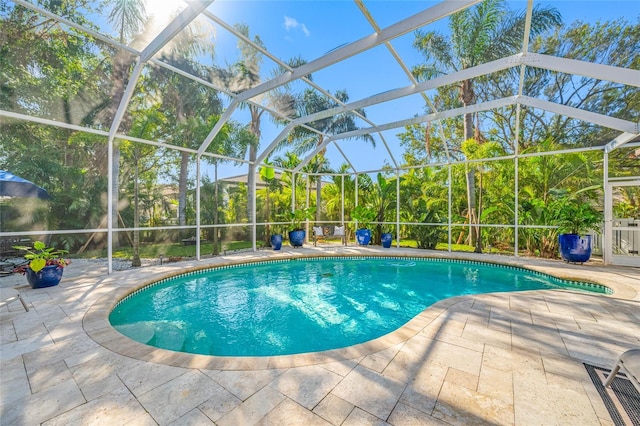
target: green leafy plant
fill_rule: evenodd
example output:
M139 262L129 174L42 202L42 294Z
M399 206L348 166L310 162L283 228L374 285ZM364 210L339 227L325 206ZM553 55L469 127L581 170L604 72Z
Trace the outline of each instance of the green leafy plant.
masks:
M70 262L62 257L65 254L69 251L46 246L43 242L35 241L33 247L25 246L14 246L13 248L17 250L26 251L24 258L30 261L27 266L34 272L37 272L41 270L46 266L54 265L62 268L68 265ZM20 267L23 268L18 272L24 272L24 267Z
M306 208L301 208L286 212L283 216L285 221L291 222L292 226L292 230L302 230L302 222L313 219L316 211L316 207L308 207Z
M376 216L376 212L372 209L363 205L357 205L354 209L351 215L353 219L358 221L359 229L367 229L371 223L375 220Z
M436 249L437 244L443 239L446 233L445 228L441 226L427 225L423 225L421 226L416 226L414 231L417 244L417 247L423 249ZM421 222L426 224L438 223L443 222L435 210L426 210L423 215Z
M560 234L571 234L584 235L592 230L599 232L602 219L602 213L597 210L589 203L568 199L561 202L557 211L557 223Z

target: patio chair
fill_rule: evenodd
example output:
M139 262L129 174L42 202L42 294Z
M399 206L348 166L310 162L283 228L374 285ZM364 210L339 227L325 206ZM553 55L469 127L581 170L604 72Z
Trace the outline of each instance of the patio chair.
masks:
M317 246L317 242L324 239L324 232L323 227L319 226L313 226L313 240L314 246Z
M605 383L604 386L609 387L619 371L622 371L627 377L638 391L640 393L640 348L635 349L629 349L620 356Z
M13 301L18 300L21 302L26 312L30 311L26 303L19 292L15 289L10 287L0 287L0 304L5 305Z
M345 230L345 226L313 226L313 240L314 246L317 246L317 242L325 239L326 238L331 238L340 237L342 245L347 245L346 238Z

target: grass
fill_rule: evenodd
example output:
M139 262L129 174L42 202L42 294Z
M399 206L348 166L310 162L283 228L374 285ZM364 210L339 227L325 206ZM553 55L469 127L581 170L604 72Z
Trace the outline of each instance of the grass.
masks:
M180 243L156 243L154 244L147 244L141 245L139 250L141 258L159 258L161 254L164 258L193 257L196 255L196 245L183 245ZM231 241L223 243L220 252L250 248L252 247L251 242L245 241ZM96 250L86 251L79 255L69 256L77 258L107 258L107 252L106 248L101 250ZM129 247L124 247L114 250L113 255L114 258L129 259L133 257L133 248ZM200 251L202 255L212 254L214 246L212 242L205 242L200 244ZM258 246L261 246L262 242L257 242Z
M196 254L196 245L183 245L180 243L156 243L154 244L144 244L140 246L140 258L146 259L159 258L161 254L164 258L183 258L194 257ZM251 242L247 241L228 241L223 243L219 252L246 249L251 248ZM107 252L106 248L101 250L86 251L79 255L72 255L71 258L107 258ZM119 259L132 259L134 250L130 247L123 247L113 251L113 257ZM474 247L469 245L461 244L452 244L451 250L455 252L474 252ZM213 243L204 241L201 245L201 255L213 254ZM414 240L402 240L400 246L402 247L417 248L417 242ZM447 251L449 246L445 243L440 243L436 246L436 250L443 251ZM483 253L508 253L492 247L491 250L483 249ZM264 244L261 240L256 243L260 247ZM392 243L393 248L396 243L395 239Z

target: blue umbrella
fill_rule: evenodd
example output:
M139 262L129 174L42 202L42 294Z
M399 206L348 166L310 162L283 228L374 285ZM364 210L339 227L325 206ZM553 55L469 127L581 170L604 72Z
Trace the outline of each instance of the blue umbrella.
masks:
M4 196L9 197L33 197L43 199L49 199L50 195L42 188L29 181L24 179L4 170L0 170L0 197Z

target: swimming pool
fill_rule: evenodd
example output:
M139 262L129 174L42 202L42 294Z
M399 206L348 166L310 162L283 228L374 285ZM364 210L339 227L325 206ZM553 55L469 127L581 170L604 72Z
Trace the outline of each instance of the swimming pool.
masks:
M397 329L437 301L459 295L524 290L569 288L607 293L609 289L600 285L568 281L520 268L447 259L373 257L321 258L292 259L254 263L198 271L159 281L136 291L119 302L110 314L109 320L116 330L136 341L160 348L196 354L239 357L296 354L342 348L375 339Z

